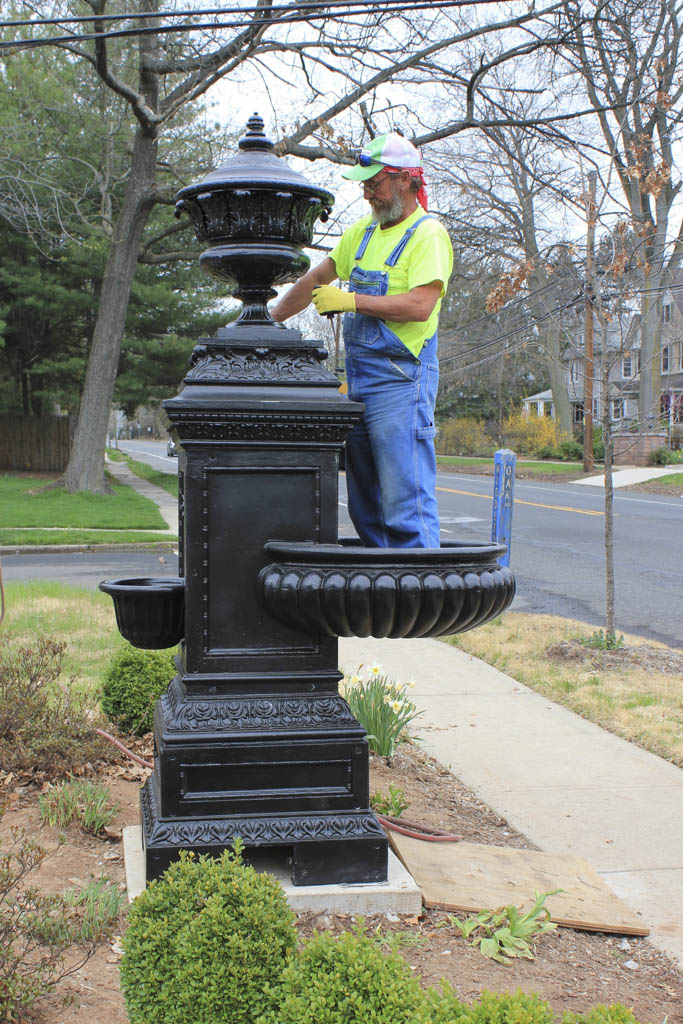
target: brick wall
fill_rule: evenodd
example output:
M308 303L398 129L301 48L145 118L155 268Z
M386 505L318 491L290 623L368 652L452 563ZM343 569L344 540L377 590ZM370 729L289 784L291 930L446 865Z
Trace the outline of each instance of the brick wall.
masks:
M629 433L613 435L614 453L613 461L615 466L648 466L650 453L658 448L667 446L667 435L665 431L656 433L649 433L633 434Z

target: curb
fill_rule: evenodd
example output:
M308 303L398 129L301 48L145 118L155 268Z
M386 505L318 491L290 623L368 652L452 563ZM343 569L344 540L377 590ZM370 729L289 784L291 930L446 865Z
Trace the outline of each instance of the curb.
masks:
M0 555L82 553L105 552L110 553L115 552L144 551L167 551L176 549L178 545L178 540L165 541L142 543L102 544L92 545L70 545L0 546Z

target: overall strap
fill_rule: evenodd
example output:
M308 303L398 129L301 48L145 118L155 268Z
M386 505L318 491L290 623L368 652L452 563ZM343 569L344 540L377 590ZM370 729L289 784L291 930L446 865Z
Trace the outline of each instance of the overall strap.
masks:
M394 267L400 257L403 253L417 227L426 219L433 219L430 214L425 214L409 227L394 249L385 261L385 266Z
M371 237L377 226L377 222L371 222L366 228L363 236L361 240L357 251L354 257L356 261L362 259Z

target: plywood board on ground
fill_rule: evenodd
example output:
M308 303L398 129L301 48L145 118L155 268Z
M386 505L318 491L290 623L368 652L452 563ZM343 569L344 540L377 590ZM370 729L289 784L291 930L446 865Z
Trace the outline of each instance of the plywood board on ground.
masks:
M641 936L649 934L649 929L610 889L588 861L576 856L470 843L440 843L426 842L390 832L389 837L394 850L420 887L425 905L455 911L475 912L511 904L528 908L534 903L535 893L560 889L564 891L546 899L552 920L559 925L580 929Z

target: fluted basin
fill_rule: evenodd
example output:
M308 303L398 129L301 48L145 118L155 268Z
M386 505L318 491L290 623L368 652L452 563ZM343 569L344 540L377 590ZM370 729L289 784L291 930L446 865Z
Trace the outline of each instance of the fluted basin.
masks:
M271 614L295 628L307 628L319 635L402 638L446 635L464 631L487 622L508 607L515 594L515 580L509 568L497 564L506 547L491 543L448 543L439 548L368 548L351 544L327 545L270 541L264 547L273 562L260 572L261 593Z
M109 580L101 581L99 589L113 596L117 625L122 636L136 647L144 649L163 649L172 647L179 643L184 634L185 585L183 579L178 577L153 577Z

